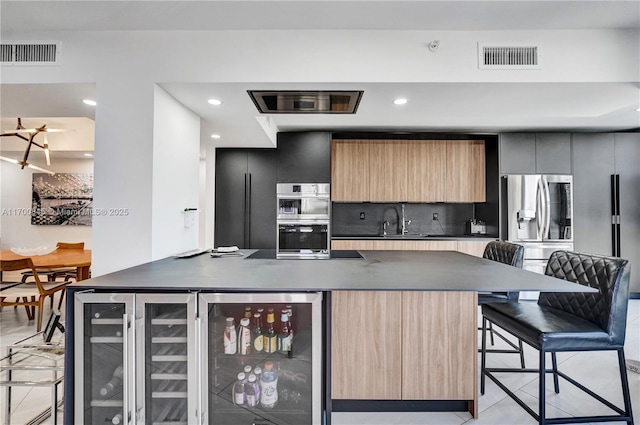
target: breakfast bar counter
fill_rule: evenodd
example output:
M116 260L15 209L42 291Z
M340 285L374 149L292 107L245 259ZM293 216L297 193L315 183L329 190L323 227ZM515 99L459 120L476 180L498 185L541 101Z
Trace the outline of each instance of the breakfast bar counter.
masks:
M214 258L207 253L189 258L167 258L76 283L68 287L66 344L67 348L65 392L65 423L76 423L91 410L124 407L145 403L141 400L117 404L100 399L90 401L91 389L82 375L88 366L86 353L96 345L81 341L115 342L107 347L124 357L125 371L138 364L138 377L122 379L156 386L141 369L148 368L154 357L144 360L145 350L155 350L153 343L167 341L201 348L202 354L194 355L189 348L184 355L195 356L189 374L175 375L189 382L189 400L210 400L184 409L194 421L210 423L224 393L230 397L235 378L219 378L219 365L233 360L225 357L209 357L221 339L224 316L242 317L241 311L206 303L230 295L240 309L259 306L267 296L280 295L281 303L271 304L278 312L287 304L294 304L297 333L300 344L283 364L313 364L314 378L307 384L317 406L308 419L289 415L298 408L282 413L258 407L244 412L269 423L296 424L301 423L330 424L332 412L340 411L465 410L478 417L477 362L477 294L481 291L503 292L514 291L590 292L590 288L455 251L333 251L331 260L275 260L268 251L242 250ZM185 306L185 316L178 323L185 325L185 338L148 338L144 335L166 320L146 319L145 315L166 311ZM91 337L89 333L115 306L121 306L121 313L103 323L122 323L116 337ZM295 300L310 295L321 301L318 310L304 318L309 309ZM224 414L243 411L233 404L218 410ZM312 336L311 351L297 352ZM218 379L232 379L221 387ZM150 373L158 379L165 375Z

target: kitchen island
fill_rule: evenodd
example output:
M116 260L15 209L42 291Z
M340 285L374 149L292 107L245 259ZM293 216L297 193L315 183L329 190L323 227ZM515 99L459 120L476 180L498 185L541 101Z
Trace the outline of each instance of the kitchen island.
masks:
M168 258L84 281L70 286L67 304L67 347L65 392L65 423L74 424L74 394L82 388L73 378L74 358L84 347L75 345L74 330L70 323L80 323L82 310L74 309L74 294L87 290L116 299L121 294L169 294L176 299L202 297L194 294L221 293L249 294L264 293L322 293L324 302L322 330L312 330L322 334L323 380L323 413L313 418L312 423L330 423L330 411L411 409L418 410L468 410L477 417L477 291L540 291L571 292L592 290L572 283L532 273L480 258L452 251L360 251L361 258L338 258L330 260L279 260L255 258L255 250L240 250L239 255L215 258L205 255L184 259ZM199 314L194 306L193 313L197 322ZM249 295L243 303L252 303Z

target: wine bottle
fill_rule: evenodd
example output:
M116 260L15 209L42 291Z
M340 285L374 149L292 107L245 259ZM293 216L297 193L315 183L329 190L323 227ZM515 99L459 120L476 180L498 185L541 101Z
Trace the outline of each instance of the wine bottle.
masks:
M104 397L108 396L110 394L122 384L123 374L123 368L121 364L115 368L111 380L109 381L99 390L99 394Z

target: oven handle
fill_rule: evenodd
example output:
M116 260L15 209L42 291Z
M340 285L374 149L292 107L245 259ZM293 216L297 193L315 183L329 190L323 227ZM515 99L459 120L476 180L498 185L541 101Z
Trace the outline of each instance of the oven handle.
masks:
M319 225L329 225L331 220L325 219L308 219L306 220L277 220L277 225L298 225L302 226Z

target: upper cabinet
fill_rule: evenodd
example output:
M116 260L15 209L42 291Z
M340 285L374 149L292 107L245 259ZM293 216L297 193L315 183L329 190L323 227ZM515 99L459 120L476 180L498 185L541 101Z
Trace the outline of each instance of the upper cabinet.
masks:
M277 152L278 156L277 183L329 183L331 176L331 133L327 132L280 132L277 137Z
M505 133L500 135L499 141L500 151L500 174L572 174L571 147L571 134L567 133Z
M486 200L485 153L485 148L484 141L470 140L463 140L459 141L447 141L446 148L446 192L444 202L483 202Z
M334 201L347 201L362 202L370 200L369 183L369 150L370 146L367 140L334 140L332 144L331 157L331 199Z
M446 168L446 140L417 140L406 142L408 147L407 166L407 202L437 202L445 199L446 183L444 176Z
M332 201L354 202L484 202L486 198L485 155L484 141L466 140L334 140L332 144Z

